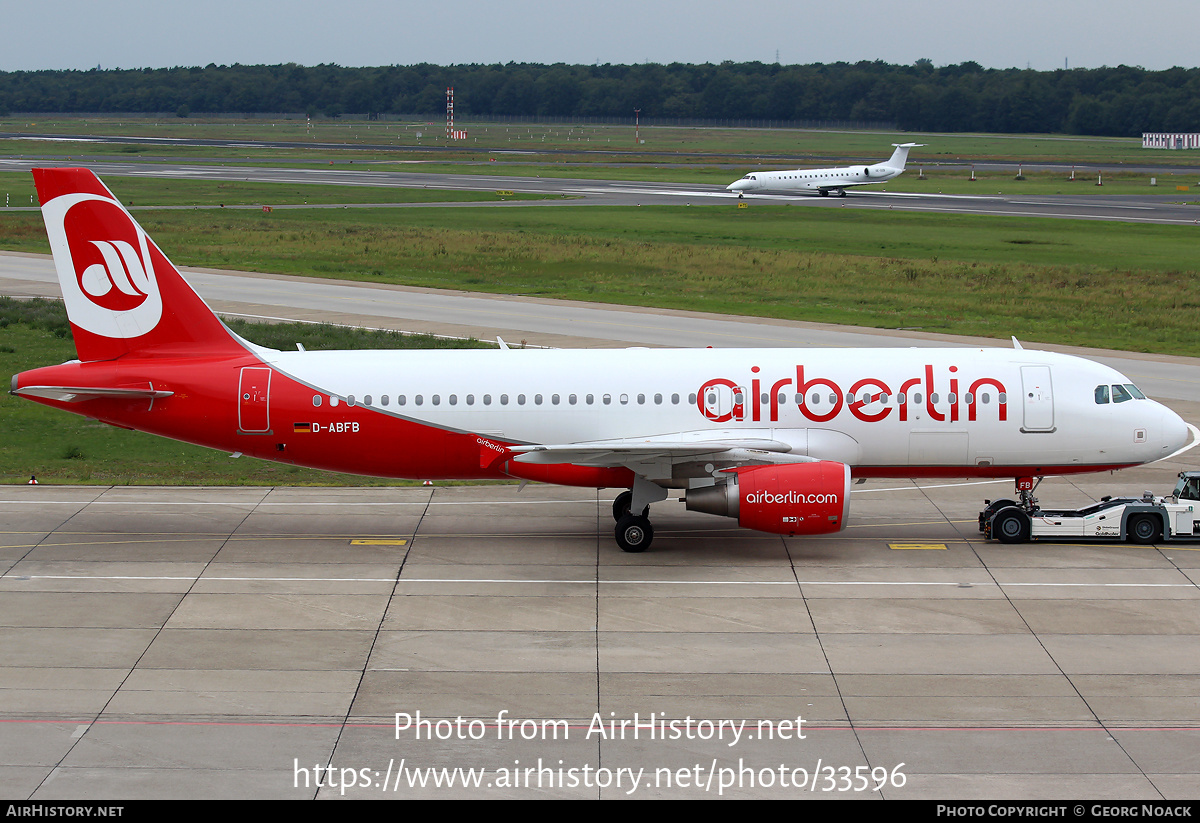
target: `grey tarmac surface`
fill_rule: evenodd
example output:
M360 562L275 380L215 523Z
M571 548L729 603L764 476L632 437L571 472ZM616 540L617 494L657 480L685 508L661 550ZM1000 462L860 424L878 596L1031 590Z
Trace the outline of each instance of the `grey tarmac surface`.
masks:
M447 203L401 204L396 208L497 207L616 205L706 205L738 202L737 195L718 185L510 176L487 174L443 174L408 171L355 170L347 165L340 168L285 168L104 161L92 161L85 164L103 179L125 176L145 176L178 179L219 180L480 191L509 191L542 194L570 199L489 203ZM800 207L861 208L956 214L1037 217L1183 225L1200 225L1200 207L1181 203L1188 196L1175 193L1139 196L1079 195L934 195L888 192L875 186L851 190L846 197L807 195L747 195L744 203L787 204ZM66 165L70 163L0 158L0 171L25 171L33 167ZM320 208L388 208L377 204L343 204ZM294 208L318 208L313 206L290 206Z
M750 532L668 501L655 505L656 543L646 555L623 555L612 540L611 492L532 486L443 486L390 489L0 487L0 795L38 800L161 797L786 797L1000 799L1180 799L1200 797L1200 545L1046 544L1013 547L982 541L975 519L983 499L1009 495L1011 483L874 481L853 487L851 525L837 536L793 539ZM333 284L301 278L188 273L213 306L242 313L406 326L418 299L443 300L447 315L425 321L450 330L483 327L550 345L680 345L706 333L723 335L721 345L935 345L930 336L466 295ZM1110 475L1047 479L1038 492L1049 505L1078 506L1107 495L1169 490L1192 454ZM1191 359L1096 353L1125 363L1148 391L1200 424L1200 373ZM58 293L46 257L0 255L0 293ZM395 715L418 713L428 725L396 731ZM609 724L636 718L650 729Z

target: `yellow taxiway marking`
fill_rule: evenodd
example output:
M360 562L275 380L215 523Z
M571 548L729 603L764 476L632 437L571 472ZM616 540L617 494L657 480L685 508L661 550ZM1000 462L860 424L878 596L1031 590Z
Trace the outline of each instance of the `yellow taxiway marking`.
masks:
M946 543L888 543L889 548L893 550L947 550Z
M350 545L407 545L407 539L350 539Z

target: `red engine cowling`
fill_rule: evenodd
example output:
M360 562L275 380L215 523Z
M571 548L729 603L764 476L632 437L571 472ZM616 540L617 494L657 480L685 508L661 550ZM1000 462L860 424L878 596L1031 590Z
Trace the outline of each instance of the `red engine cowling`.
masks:
M749 467L730 470L731 478L726 484L688 491L686 508L738 518L739 525L760 531L790 535L834 533L845 527L849 509L850 469L846 464L833 461Z

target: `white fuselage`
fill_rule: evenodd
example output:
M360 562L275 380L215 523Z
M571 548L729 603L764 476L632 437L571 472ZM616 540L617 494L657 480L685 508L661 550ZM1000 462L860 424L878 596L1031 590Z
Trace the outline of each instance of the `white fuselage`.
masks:
M858 475L1034 475L1143 463L1165 456L1187 443L1188 428L1176 414L1148 398L1098 404L1095 388L1131 382L1110 368L1079 358L1028 349L953 349L795 350L671 350L336 352L259 352L271 367L314 389L314 403L347 403L442 430L479 434L512 444L572 444L645 438L659 442L729 438L773 442L777 452L845 462ZM694 470L677 460L646 467L643 477L669 485L681 485Z

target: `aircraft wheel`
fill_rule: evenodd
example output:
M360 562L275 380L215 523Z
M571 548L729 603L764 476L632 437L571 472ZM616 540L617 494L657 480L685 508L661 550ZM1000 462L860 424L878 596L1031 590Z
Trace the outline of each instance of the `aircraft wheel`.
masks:
M624 516L630 513L632 498L632 490L626 490L617 496L613 503L613 517L615 521L618 521ZM642 512L642 517L647 517L649 512L649 506L645 506Z
M820 196L825 197L827 197L829 194L828 190L823 189L821 190L820 191Z
M991 531L993 536L1002 542L1011 544L1028 542L1031 535L1031 524L1028 515L1020 509L1015 507L1008 507L998 512L993 518Z
M631 553L637 553L644 552L651 544L653 537L653 528L648 518L626 514L616 523L615 534L616 542L623 551Z
M1127 538L1130 542L1146 545L1156 543L1159 539L1161 530L1159 518L1148 514L1134 516L1128 523Z
M999 499L989 503L979 515L979 532L985 533L988 522L995 513L1004 508L1011 506L1017 506L1016 501L1009 499Z
M838 196L843 198L847 196L845 190L839 190L838 195Z

